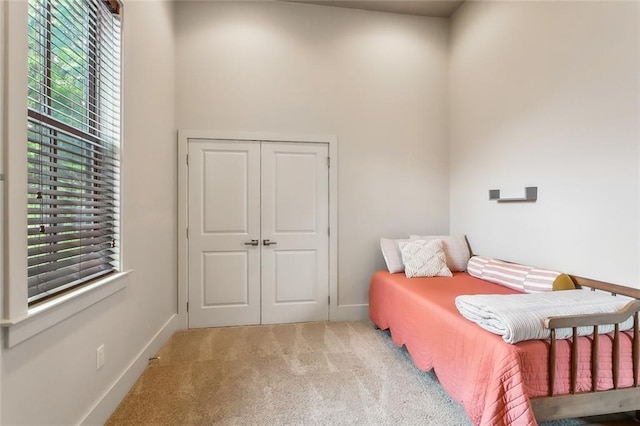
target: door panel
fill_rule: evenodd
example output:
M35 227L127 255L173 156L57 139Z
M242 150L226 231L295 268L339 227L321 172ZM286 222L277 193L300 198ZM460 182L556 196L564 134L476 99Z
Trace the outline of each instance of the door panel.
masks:
M328 169L327 160L329 147L325 144L303 144L262 142L262 177L261 181L262 227L262 324L328 320ZM264 245L265 240L277 243L274 245Z
M202 196L203 202L203 232L226 234L233 233L246 235L248 231L248 205L249 151L233 151L209 150L203 152L204 183Z
M252 240L258 241L260 237L260 142L231 142L204 140L189 140L189 247L189 328L234 325L260 324L260 246L245 245Z
M284 303L314 303L317 298L318 279L317 268L318 261L316 250L274 250L275 264L275 278L277 276L275 297L274 301L276 305Z
M275 220L274 229L275 233L285 233L289 232L298 233L302 232L313 233L317 232L317 220L316 216L317 206L317 180L316 165L317 157L316 153L299 153L281 152L274 155L276 163L273 169L275 173L275 202L269 206L275 209L272 213Z
M204 293L203 298L203 307L222 306L248 306L249 302L248 296L249 292L248 284L249 284L248 276L249 264L248 253L246 252L223 252L203 253L204 281L203 289Z

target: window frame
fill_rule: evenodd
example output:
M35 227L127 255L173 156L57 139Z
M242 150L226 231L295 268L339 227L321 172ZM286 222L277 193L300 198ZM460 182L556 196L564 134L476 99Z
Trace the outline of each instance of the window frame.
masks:
M29 219L28 234L29 256L28 304L33 306L90 283L107 275L118 272L120 265L117 244L119 240L119 156L121 136L120 117L120 106L112 102L120 97L119 74L113 87L108 77L110 66L120 62L121 50L115 57L108 50L114 40L111 24L103 25L105 13L115 20L113 2L106 0L71 0L54 4L49 0L33 0L29 8L29 63L29 72L34 67L37 72L29 75L28 85L29 159ZM71 81L65 77L65 67L70 68ZM118 109L115 122L112 107Z
M107 276L77 290L42 303L34 307L29 307L27 301L27 240L24 233L27 228L27 171L26 152L27 128L25 118L27 107L28 63L27 59L28 27L28 2L0 2L0 36L0 43L4 54L0 56L0 81L3 86L1 103L12 107L3 109L4 114L0 116L0 125L3 147L0 151L0 175L4 175L4 180L0 181L0 219L2 236L0 250L0 275L2 291L0 295L0 307L2 314L0 326L6 328L4 347L13 347L69 318L73 317L89 307L109 297L114 297L127 287L132 271L127 269L120 251L121 272ZM120 183L122 188L125 177L121 169ZM121 8L121 19L123 24L126 16Z

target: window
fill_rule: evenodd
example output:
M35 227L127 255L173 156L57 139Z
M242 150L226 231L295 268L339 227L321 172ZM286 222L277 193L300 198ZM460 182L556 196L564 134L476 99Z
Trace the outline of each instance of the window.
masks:
M120 59L120 29L119 4L113 0L29 0L28 93L28 237L28 300L30 304L115 271L119 268L119 243Z

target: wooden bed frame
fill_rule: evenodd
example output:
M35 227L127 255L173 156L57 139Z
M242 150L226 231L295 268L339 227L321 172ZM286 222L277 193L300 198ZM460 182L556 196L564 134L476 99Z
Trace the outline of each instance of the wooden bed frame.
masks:
M636 418L640 418L640 379L640 290L577 276L569 275L576 288L630 297L630 301L620 310L614 313L548 317L544 325L551 330L550 337L544 343L544 349L537 343L536 357L544 357L546 351L548 362L546 383L533 392L536 396L528 396L524 404L516 387L497 388L496 376L492 376L492 384L498 393L510 389L515 390L515 394L509 393L504 407L498 403L479 408L468 401L461 402L473 422L500 425L506 424L501 419L513 421L523 415L521 424L532 419L536 422L617 413L635 412ZM416 289L436 288L436 294L444 295L435 304L445 315L454 314L447 298L455 295L456 290L449 292L441 289L451 288L440 281L434 287L420 286L401 276L399 284L402 291L394 290L392 274L381 270L373 276L369 292L370 317L375 326L387 329L394 333L392 321L400 332L394 341L396 345L411 343L417 354L427 350L422 335L410 332L413 327L395 319L410 315L415 320L426 320L420 313L426 305L422 303L414 303L410 312L389 310L393 303L411 301ZM556 342L556 329L573 328L573 336L563 342ZM438 368L432 357L422 358L417 366L424 369ZM578 327L593 327L595 332L584 338L577 339ZM612 324L613 331L607 334L606 339L598 334L600 326ZM633 316L633 327L626 331L620 331L619 323L626 321ZM520 385L521 376L507 375L507 380L516 379L515 385ZM481 294L490 289L484 286L489 284L494 285L489 280L476 294ZM446 332L456 332L461 324L455 323ZM429 296L429 290L420 290L418 297ZM440 355L440 367L448 368L446 361ZM591 380L585 383L583 374L590 371ZM467 338L477 339L478 333L470 334L465 331ZM561 391L553 390L561 383L566 383ZM476 394L474 390L465 397L474 398ZM527 407L523 413L519 408L526 403ZM509 407L508 403L513 403L513 417ZM485 398L487 394L481 393L478 398ZM484 281L478 278L466 275L471 279ZM434 339L428 339L430 345L435 343ZM375 303L372 304L372 287ZM525 387L522 396L528 395ZM517 364L517 357L510 360ZM565 373L569 376L556 376Z
M537 421L553 420L632 411L640 410L640 388L638 388L638 375L640 351L639 326L640 290L594 280L576 276L570 276L578 288L587 288L593 291L602 291L626 296L637 299L628 303L623 310L618 313L551 317L544 322L551 331L549 354L549 387L548 396L530 398L532 408ZM553 383L555 378L556 346L555 332L556 328L573 328L571 351L570 395L554 395ZM614 324L612 371L614 389L605 391L597 391L598 367L598 325ZM591 365L592 384L591 391L576 393L576 387L578 364L577 326L594 326ZM633 387L618 389L619 363L619 324L631 316L635 317L632 333L632 361L634 380Z

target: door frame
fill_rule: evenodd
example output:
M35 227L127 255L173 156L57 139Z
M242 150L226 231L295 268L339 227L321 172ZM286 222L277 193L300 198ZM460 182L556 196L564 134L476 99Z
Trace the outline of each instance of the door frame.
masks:
M177 225L178 257L177 279L178 283L177 306L178 317L183 328L188 328L188 264L189 259L187 231L188 221L188 167L187 163L188 145L190 139L203 139L245 142L249 141L305 143L328 143L330 161L329 174L329 293L330 300L329 307L329 320L338 319L338 188L338 138L334 135L298 134L259 132L234 132L207 130L178 130L178 221Z

